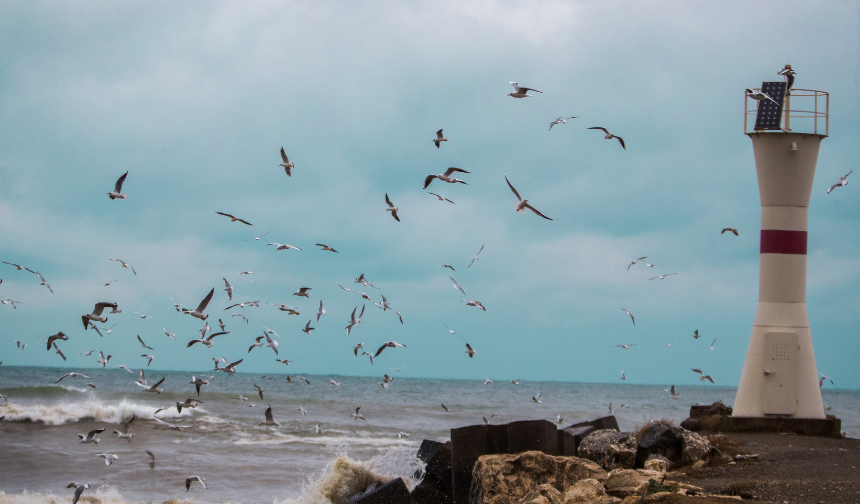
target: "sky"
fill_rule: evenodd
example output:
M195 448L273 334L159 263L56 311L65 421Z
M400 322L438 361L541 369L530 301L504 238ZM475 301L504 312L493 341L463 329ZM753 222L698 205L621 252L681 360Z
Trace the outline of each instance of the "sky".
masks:
M0 257L40 272L54 289L53 295L31 274L0 263L0 298L21 301L16 309L0 304L0 359L4 364L84 369L98 365L93 348L114 356L109 365L144 366L143 353L156 356L149 368L199 372L213 367L211 357L245 358L239 372L270 373L513 379L619 383L624 370L628 383L698 385L694 366L713 376L717 385L737 386L757 306L760 212L752 144L743 131L743 89L782 79L775 73L788 63L798 72L795 87L830 92L829 138L823 139L810 206L807 299L818 368L840 388L860 389L858 316L860 303L860 174L828 196L827 188L850 170L860 171L860 6L855 2L434 1L409 2L259 2L7 1L0 5ZM225 320L229 334L217 337L212 348L184 346L198 335L202 321L174 311L173 301L193 309L214 286L209 323ZM117 302L123 313L110 315L105 337L83 328L80 317L100 301ZM246 352L265 326L277 332L283 366L266 347ZM435 183L422 191L423 178L459 166L468 185ZM504 176L551 221L518 212ZM371 363L352 354L361 341L370 352L391 339L408 347L387 350ZM338 285L386 297L393 310L385 312ZM38 339L65 331L64 362ZM231 308L221 278L235 286L234 302L261 300L260 307ZM527 99L510 98L510 80L543 92ZM117 178L128 170L124 201L107 198ZM587 127L603 126L625 139L626 150ZM352 309L368 309L349 337L344 329ZM448 275L487 310L467 306ZM282 145L295 165L290 178L279 165ZM385 194L399 207L400 223L386 213ZM293 317L266 303L294 305L302 314ZM437 149L432 141L440 127L450 140ZM269 242L293 244L303 250L276 251ZM218 211L240 216L254 226L232 223ZM309 299L291 295L302 286L313 288ZM627 264L644 255L654 268L637 263L626 273ZM362 272L378 289L353 283ZM110 259L121 258L135 268L137 276ZM548 131L551 120L578 115ZM315 322L320 299L328 314ZM320 251L316 243L329 244L340 253ZM719 233L725 226L739 229L739 236ZM313 317L310 336L299 330ZM141 349L136 334L155 350ZM466 341L479 352L470 360Z

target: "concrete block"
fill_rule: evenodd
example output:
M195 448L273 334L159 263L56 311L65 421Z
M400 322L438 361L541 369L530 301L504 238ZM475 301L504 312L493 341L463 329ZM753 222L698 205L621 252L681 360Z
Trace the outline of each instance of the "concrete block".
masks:
M507 445L507 449L506 453L514 454L530 451L539 451L549 455L558 455L558 439L557 428L552 422L545 420L532 420L528 421L522 421L512 422L506 425Z
M594 426L589 425L587 426L566 428L557 431L558 437L558 447L559 455L568 456L578 456L578 452L577 452L580 442L589 434L595 430Z
M438 449L434 455L428 462L425 468L425 479L433 479L436 485L449 495L452 493L452 451L450 445L444 445Z
M417 457L425 463L429 463L430 459L431 459L438 449L446 444L441 442L425 439L424 439L421 444L417 453Z
M442 488L438 486L434 479L430 478L426 478L412 490L411 496L415 504L453 504L452 496Z
M451 429L452 467L452 496L455 503L460 504L468 503L472 477L472 470L479 457L483 455L507 453L507 430L505 425L489 425L483 424Z
M370 488L360 494L351 497L346 504L415 504L404 482L401 478L397 478L387 483Z

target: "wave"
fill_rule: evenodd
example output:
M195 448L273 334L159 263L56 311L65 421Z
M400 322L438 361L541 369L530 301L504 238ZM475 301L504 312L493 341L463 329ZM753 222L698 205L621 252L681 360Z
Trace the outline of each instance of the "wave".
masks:
M412 477L423 464L415 456L415 450L412 446L389 449L367 461L357 461L345 455L341 455L331 462L305 485L299 497L280 501L274 504L345 504L350 497L365 490L372 482L385 483L400 476L411 491L419 481Z
M0 504L53 504L70 501L74 491L70 488L67 495L60 495L48 493L42 493L25 491L19 494L10 494L0 491ZM85 490L81 498L80 502L96 502L102 504L132 504L132 502L126 499L113 487L109 485L104 485L94 489L92 484L90 489ZM177 498L173 498L162 504L195 504L194 500L185 500Z
M0 393L7 396L17 398L28 398L53 399L65 397L76 397L82 394L88 394L92 391L85 386L79 387L64 384L62 385L56 385L33 387L17 387L0 389Z
M0 405L0 416L6 415L5 422L32 422L43 423L47 425L59 425L78 422L84 420L92 420L117 424L126 418L136 415L138 419L152 419L158 407L125 400L106 402L93 397L73 402L65 402L49 405L34 405L11 403ZM161 412L160 417L174 418L191 416L191 413L185 410L180 414L172 407Z
M413 451L417 451L418 443L402 439L387 437L342 437L307 435L303 436L291 435L281 435L274 439L263 439L258 437L252 438L243 437L234 441L233 444L240 445L273 445L297 443L326 446L339 445L345 448L360 448L364 447L371 448L401 447L408 446L412 447Z

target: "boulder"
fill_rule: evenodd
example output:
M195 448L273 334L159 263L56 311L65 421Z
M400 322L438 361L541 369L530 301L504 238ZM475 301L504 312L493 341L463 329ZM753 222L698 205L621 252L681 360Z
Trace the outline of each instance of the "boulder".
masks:
M507 439L506 453L514 454L529 451L539 451L551 455L558 455L558 439L557 428L554 423L546 420L534 420L530 421L522 421L512 422L505 425L506 429Z
M652 455L662 455L672 462L676 462L680 461L683 444L683 439L681 435L681 429L656 423L652 423L644 428L639 434L636 456L636 467L644 467L645 462Z
M397 478L384 484L379 485L375 483L371 485L363 492L350 497L346 504L413 504L414 502L402 478Z
M426 477L411 491L411 496L415 504L452 504L453 500L450 491L450 487L447 491L443 488L431 477Z
M480 457L474 467L470 493L467 501L473 504L514 504L520 501L530 492L545 484L550 485L559 492L583 479L592 478L597 479L606 477L606 472L593 462L575 457L562 457L547 455L536 450L523 453L515 454L488 455Z
M472 470L479 457L490 454L501 454L506 452L507 446L507 431L505 425L475 425L459 428L451 429L452 467L452 496L455 503L460 504L467 504L469 500L469 495L472 479Z
M558 451L559 455L572 456L578 456L577 449L583 438L585 437L595 430L594 426L588 425L587 426L575 427L569 427L564 429L558 430Z
M597 480L589 478L580 481L565 491L563 498L563 504L614 504L621 500L617 498L608 496L605 491L603 484Z
M579 457L594 461L607 470L618 468L632 469L636 463L637 441L629 432L625 433L607 429L594 431L584 438L577 449Z
M665 473L673 465L671 461L667 458L661 455L655 455L650 455L644 465L644 469L654 471Z
M442 447L446 445L450 446L450 441L446 443L425 439L424 439L421 444L417 453L417 457L426 464L428 463L435 453Z
M696 418L690 417L681 422L680 425L683 429L690 431L698 431L702 429L701 423L703 418Z
M604 485L606 493L613 496L623 498L631 495L642 494L647 486L649 478L632 469L617 469L612 471L604 482Z
M432 479L437 486L450 496L452 493L452 451L449 445L442 445L434 454L427 463L424 470L425 474L424 479Z
M547 484L543 484L536 489L530 492L516 504L562 504L562 494L551 485Z
M706 460L708 455L711 450L711 446L709 442L694 432L681 431L682 441L683 441L680 462L686 465L694 464L698 461Z

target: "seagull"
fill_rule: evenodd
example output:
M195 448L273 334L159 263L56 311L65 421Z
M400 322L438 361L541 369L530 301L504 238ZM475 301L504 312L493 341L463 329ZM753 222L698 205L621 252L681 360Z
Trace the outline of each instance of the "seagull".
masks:
M674 384L668 389L664 389L664 391L668 394L671 399L676 400L677 400L679 396L680 395L676 393Z
M778 106L779 103L767 94L760 90L754 91L750 89L746 89L746 92L749 97L759 102L765 100L769 100Z
M276 361L282 363L286 365L289 365L292 361L285 359L276 359Z
M255 339L255 343L250 346L248 350L248 353L255 348L261 348L262 346L262 341L264 338L264 336L260 336Z
M13 309L17 309L16 303L17 304L23 304L22 302L13 300L10 298L5 298L7 299L0 300L0 303L4 304L4 305L8 304L12 304ZM0 283L2 283L2 280L0 280Z
M486 308L480 303L480 301L470 299L469 299L462 300L466 302L468 306L474 306L486 312Z
M453 282L453 286L455 290L459 290L465 295L463 296L467 296L467 295L460 285L459 285L457 281L450 276L449 277Z
M40 285L46 286L51 293L53 294L53 290L52 289L45 279L39 272L35 272L35 274L39 277L40 281Z
M276 250L286 250L293 249L302 250L301 248L287 244L274 243L270 243L266 245L269 246L273 245L277 246Z
M627 150L623 139L622 138L611 133L604 127L590 127L587 129L596 130L600 130L604 132L604 139L610 140L614 138L619 141L624 150Z
M853 170L852 170L847 174L845 175L840 177L840 181L833 185L828 189L827 194L830 194L831 191L837 187L843 186L847 185L847 178L852 172L853 174Z
M148 388L148 384L145 377L145 373L143 369L141 369L140 372L139 376L140 380L135 380L135 383L144 388ZM124 366L120 366L123 367L127 370L129 369Z
M542 403L539 399L540 395L541 397L541 392L539 392L536 396L532 396L532 401L535 403L542 404Z
M716 341L716 338L711 344L709 348L711 350L713 350L713 347Z
M825 380L829 380L833 386L834 385L836 384L827 376L820 373L819 374L821 377L819 381L819 387L822 388L825 381Z
M519 385L522 379L517 379L515 380L511 380L511 383L515 385Z
M714 381L710 375L706 375L699 369L692 368L694 369L691 369L699 374L700 374L700 381L710 381L713 385Z
M122 194L122 187L125 180L128 174L128 171L121 176L116 180L114 191L107 194L111 200L117 199L124 200L126 199L126 194Z
M34 271L26 267L17 264L4 261L0 261L1 262L10 265L15 266L18 271L25 270L26 270L32 273L36 273Z
M113 261L120 262L122 266L120 267L132 270L133 274L137 277L136 272L133 267L129 264L120 259L115 258L111 258L110 261Z
M341 383L338 382L332 379L329 379L328 383L336 387L341 387Z
M303 329L300 330L303 332L304 332L309 335L310 335L311 330L312 331L316 329L311 327L310 328L311 320L308 320L308 321Z
M320 434L322 433L322 429L320 428L319 424L315 424L314 430L315 434Z
M403 324L402 316L399 311L396 311L396 313L398 316L401 324Z
M248 318L242 314L241 313L237 313L230 316L235 317L237 316L243 319L246 323L246 324L249 323Z
M257 389L258 395L259 395L261 400L264 400L263 393L264 393L264 389L255 384L252 385Z
M694 332L694 339L699 339L700 337L698 329L697 328Z
M484 385L486 386L491 383L494 383L492 379L488 378L489 379L484 380Z
M321 250L322 251L331 251L335 253L339 253L338 251L325 244L321 244L317 243L316 245L322 247Z
M109 313L120 313L117 303L100 302L95 304L95 307L92 313L83 315L82 317L82 321L86 330L90 324L90 321L94 321L106 323L109 317L101 315L104 309L109 307L113 310Z
M608 407L608 411L610 415L614 413L613 412L612 403L610 402Z
M52 345L55 345L55 340L68 340L68 336L61 331L57 333L48 337L47 344L47 350L51 349Z
M267 341L267 347L271 348L276 355L278 355L278 349L277 351L278 342L272 339L268 334L264 332L264 336Z
M203 483L204 479L199 476L195 475L188 477L185 482L186 491L187 493L190 489L191 485L194 480L198 481L203 487L205 489L207 488L205 484Z
M524 98L534 96L526 93L529 91L533 91L537 93L541 93L543 92L532 88L524 87L519 86L517 82L510 82L510 85L516 90L512 93L510 93L507 95L516 98Z
M450 265L445 264L445 265L440 266L439 269L446 268L448 268L452 270L453 271L457 271Z
M178 413L181 413L182 408L196 408L197 404L203 401L198 401L192 398L187 398L184 402L180 403L181 402L176 402L176 406Z
M626 377L624 372L622 369L621 376L621 380L626 380Z
M349 335L352 328L353 327L361 322L361 318L365 310L365 305L363 305L362 310L357 319L356 320L355 313L357 309L357 305L354 309L351 315L348 326L345 328L347 331L347 335Z
M194 343L200 343L210 348L213 346L213 339L218 336L226 334L229 334L229 332L218 332L212 334L205 338L202 336L198 339L191 340L186 346L187 348L191 347Z
M383 295L381 295L382 299L381 305L377 304L377 306L385 311L390 310L391 308L388 302L386 297Z
M357 353L359 349L363 349L364 342L363 344L363 342L358 344L354 347L354 355L356 356L359 354Z
M237 222L237 221L250 226L254 225L240 218L233 216L233 215L221 212L216 212L216 214L217 214L231 218L231 222Z
M188 428L192 427L192 425L177 425L169 423L159 418L154 416L154 420L163 424L166 425L169 430L172 430L181 431Z
M527 199L521 197L519 193L513 185L509 181L505 175L505 179L509 187L513 193L519 200L515 207L517 212L521 213L525 213L527 208L535 214L548 220L555 220L546 216L529 204Z
M198 379L194 376L192 376L192 381L188 383L190 384L194 384L196 389L197 394L199 397L200 393L200 389L202 385L208 385L210 380L214 378L214 374L213 376L210 376L208 380L200 379Z
M398 438L402 439L404 438L409 437L409 433L403 432L399 432L398 434Z
M452 410L445 406L443 402L441 405L444 411L447 412L452 412Z
M250 271L245 271L241 272L238 274L239 276L244 275L249 275L253 273L253 271L249 270Z
M366 355L370 358L369 359L372 366L373 364L374 355L371 353L366 351L362 351L362 356Z
M631 319L634 325L635 325L635 319L633 314L627 310L623 308L621 308Z
M270 304L270 305L274 306L278 306L278 310L286 312L290 315L300 315L300 313L297 308L294 307L289 305L283 304L278 305Z
M378 306L379 306L369 295L363 292L351 289L346 288L340 285L338 285L342 290L358 293L362 296L361 297L372 302Z
M436 137L433 141L438 149L440 147L440 143L444 141L448 141L448 138L444 138L443 135L443 129L441 129L436 132Z
M377 350L373 358L377 358L382 352L385 348L391 348L402 347L406 348L406 346L402 344L395 341L389 341L385 343Z
M615 347L619 347L624 349L628 349L632 346L637 346L637 344L627 344L625 345L615 345Z
M446 201L452 204L454 204L456 203L449 199L435 193L429 192L427 193L438 198L439 201Z
M93 443L98 444L100 440L96 435L106 430L103 428L90 431L85 435L81 434L77 434L80 440L79 444L84 444Z
M471 359L477 352L477 351L472 348L468 343L466 343L467 351L464 353L467 353Z
M303 287L297 291L292 295L296 296L309 298L312 295L309 291L313 288Z
M73 378L79 376L89 379L93 379L92 378L88 376L81 373L71 372L70 372L58 379L54 384L56 384L63 380L63 379L68 377Z
M738 230L734 228L728 227L722 229L721 234L723 234L727 232L731 232L732 233L736 236L739 236Z
M221 331L225 331L226 327L226 323L225 325L222 320L219 318L218 320L218 324L221 330Z
M794 83L796 72L791 69L790 65L786 65L785 68L777 72L777 74L785 77L787 83L786 90L786 94L790 94L790 91Z
M556 423L561 424L563 423L564 419L565 418L561 416L561 414L560 413L557 417Z
M134 434L128 433L131 425L134 421L137 415L133 415L131 418L123 422L123 431L121 432L114 430L113 433L118 435L118 439L125 438L129 443Z
M278 166L284 167L286 174L291 178L291 171L294 167L294 163L290 162L285 152L283 147L280 148L280 154L282 159L282 163Z
M379 289L376 287L367 280L364 274L362 272L358 278L354 280L354 283L362 283L363 286L368 286L374 288L375 288Z
M65 356L58 346L54 342L54 348L57 354L61 356L65 362L67 360Z
M388 206L388 209L386 209L386 212L391 212L392 217L397 221L400 222L400 220L397 214L398 210L399 210L398 207L397 207L393 205L386 192L385 196L385 200Z
M354 421L360 419L364 421L366 421L366 419L359 413L360 407L356 407L355 411L356 412L351 415L354 419Z
M100 351L98 361L100 365L104 368L112 356L110 355L106 358L103 353L104 352Z
M219 368L220 371L226 372L231 375L235 373L235 367L243 361L243 359L240 359L240 360L229 364L226 366Z
M107 283L102 284L102 286L109 286L113 283L117 281L119 281L115 279L115 280L107 282Z
M146 354L142 354L141 357L143 357L147 359L148 361L147 366L148 368L151 363L151 362L154 358L154 356L152 355Z
M145 342L141 339L140 335L137 335L137 338L141 344L142 347L146 349L155 350L151 347L150 347L144 343Z
M81 484L72 482L65 488L75 488L75 490L72 504L77 504L78 500L85 489L89 489L89 484Z
M311 385L311 383L303 376L299 376L299 380L300 379L309 385Z
M143 392L153 392L159 394L164 390L159 388L159 387L163 382L166 378L163 378L160 380L154 385L148 388L147 389L145 385L139 385L145 388Z
M643 256L634 260L628 265L627 272L629 272L629 269L639 261L643 260L647 258L647 256Z
M432 175L428 175L425 179L423 189L425 189L431 184L434 179L437 179L443 182L450 183L461 183L465 185L469 185L462 180L452 177L451 175L456 172L463 173L469 173L471 172L455 167L449 167L444 173L440 174Z
M479 256L482 251L484 247L484 245L483 243L479 251L467 267L467 269L471 267L473 263L479 259Z
M674 275L677 273L667 273L669 274L665 274L655 277L649 278L649 280L657 279L661 279L661 280L665 279L666 276Z
M565 118L559 117L555 120L550 123L549 130L547 131L551 131L551 130L554 125L561 124L566 124L566 120L576 118L578 118L578 116L572 116L574 117L569 117Z
M226 278L222 277L222 279L225 285L225 289L224 289L228 294L228 300L232 301L232 294L235 289L226 279Z
M165 335L175 341L176 340L175 335L175 333L171 333L164 328L163 328Z
M195 310L191 310L183 309L182 312L184 313L205 321L209 315L202 313L207 307L214 293L214 286L201 302Z

